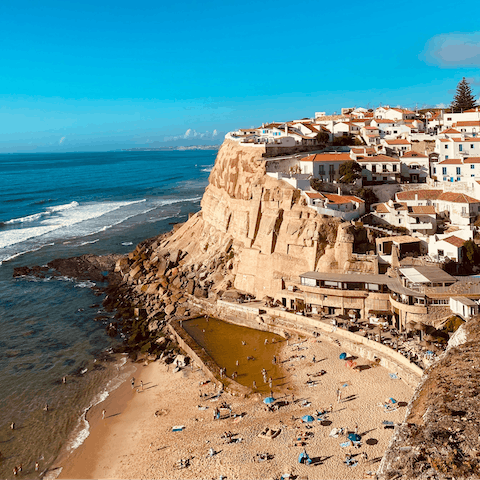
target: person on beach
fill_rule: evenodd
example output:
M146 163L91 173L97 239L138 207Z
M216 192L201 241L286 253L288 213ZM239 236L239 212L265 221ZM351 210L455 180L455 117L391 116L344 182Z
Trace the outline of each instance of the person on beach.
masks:
M340 403L341 399L341 391L339 388L337 391L337 403Z
M140 382L141 388L142 392L144 388L143 387L143 381Z
M270 377L268 381L269 385L269 388L272 389L273 383L273 381L271 377Z
M15 422L11 422L10 426L11 430L14 430L15 428Z
M268 343L268 339L265 339L264 344L265 345L269 344Z
M315 363L316 362L316 358L314 354L312 358L312 363Z
M274 355L272 360L272 364L275 365L277 363L277 359L275 355Z
M39 463L37 460L35 463L35 471L38 471L39 469Z
M104 408L102 411L102 420L104 420L105 419L106 411Z
M48 411L49 409L48 403L46 404L45 405L43 409L44 411Z
M18 472L16 465L14 468L13 466L13 474L15 477L18 473Z
M132 377L131 382L132 390L134 387L135 383L135 379L136 378Z
M65 384L66 384L66 376L62 377L62 383Z
M330 404L329 408L329 412L332 413L333 413L333 404Z
M354 433L357 434L358 434L358 428L359 428L357 423L355 424Z
M253 381L253 389L257 389L256 381Z
M18 472L20 473L22 470L22 465L21 463L18 467Z

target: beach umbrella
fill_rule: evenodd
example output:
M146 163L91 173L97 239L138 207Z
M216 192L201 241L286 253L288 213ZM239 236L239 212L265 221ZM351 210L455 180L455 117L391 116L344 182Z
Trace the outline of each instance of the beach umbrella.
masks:
M305 415L302 417L302 421L305 422L310 423L314 421L314 417L310 415Z
M275 398L270 396L270 397L265 398L263 401L265 404L271 404L275 402Z
M361 436L355 433L351 433L348 435L348 439L353 442L356 442L361 440Z
M344 352L342 352L339 357L342 361L343 360L347 357L347 354Z
M386 403L389 403L394 404L398 402L393 398L391 397L387 399Z

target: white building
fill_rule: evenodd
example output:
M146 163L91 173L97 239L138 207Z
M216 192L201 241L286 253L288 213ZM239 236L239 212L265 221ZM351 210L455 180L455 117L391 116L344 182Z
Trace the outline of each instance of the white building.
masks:
M466 137L462 135L461 137L456 136L447 138L436 138L435 152L439 154L439 161L450 159L457 159L463 157L476 157L480 156L480 137Z
M480 201L465 194L454 192L444 192L441 190L410 190L412 191L397 192L396 197L397 202L404 202L408 206L434 206L436 212L445 216L448 221L453 225L461 227L471 225L475 220L480 211Z
M476 179L480 179L480 157L472 157L468 158L456 158L448 159L438 162L433 168L433 175L436 176L438 182L468 182Z
M473 316L478 314L479 308L477 302L467 297L456 296L454 297L450 297L449 301L449 305L452 312L457 315L461 316L465 320L469 320Z
M402 177L410 183L425 183L429 175L429 160L428 156L414 151L410 151L405 153L401 158L402 172Z
M396 155L401 156L405 153L411 151L411 144L408 140L404 139L382 139L381 143L387 151L389 150L393 151Z
M305 192L307 200L307 204L316 210L320 214L338 217L348 221L356 219L365 214L365 202L361 198L350 195L340 195L327 193L313 192Z
M378 204L373 207L372 216L377 217L382 223L385 222L393 226L405 228L414 234L431 235L435 233L437 228L436 212L434 206L408 206L403 202L395 202L391 199L389 202Z
M365 157L357 156L356 160L362 168L362 177L365 182L394 183L400 182L401 168L400 160L397 158L391 157L384 155L377 155L375 156L369 156Z
M302 174L307 174L326 182L331 182L338 181L340 177L339 168L344 162L351 161L350 154L348 153L324 153L320 154L315 154L302 158L299 162L300 169Z
M454 235L452 235L443 239L439 239L435 241L429 242L428 247L428 253L431 258L436 261L441 262L445 261L447 258L454 261L458 263L462 262L463 258L462 248L465 240L461 238Z

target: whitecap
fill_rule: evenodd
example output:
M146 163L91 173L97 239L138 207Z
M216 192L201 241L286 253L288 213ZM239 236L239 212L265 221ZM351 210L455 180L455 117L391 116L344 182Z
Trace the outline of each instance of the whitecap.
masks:
M133 242L122 242L121 245L124 246L128 246L133 245Z

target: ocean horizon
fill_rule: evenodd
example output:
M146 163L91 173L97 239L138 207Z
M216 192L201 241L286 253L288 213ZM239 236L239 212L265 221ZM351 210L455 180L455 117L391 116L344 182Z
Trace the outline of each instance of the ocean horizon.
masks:
M32 471L35 461L40 461L40 471L47 469L61 451L75 450L89 434L85 414L91 406L103 400L128 375L125 356L111 353L122 338L109 338L104 329L112 315L102 309L102 297L91 288L96 283L64 277L39 279L32 277L13 278L13 267L43 265L55 259L88 254L129 253L142 240L170 231L173 224L185 221L190 213L198 211L217 152L213 150L182 150L178 151L127 151L98 153L0 154L0 332L0 402L0 448L4 461L0 463L0 478L11 476L11 465L23 464L25 472ZM43 411L47 403L50 411ZM67 383L60 381L66 375ZM9 427L15 421L15 430Z

